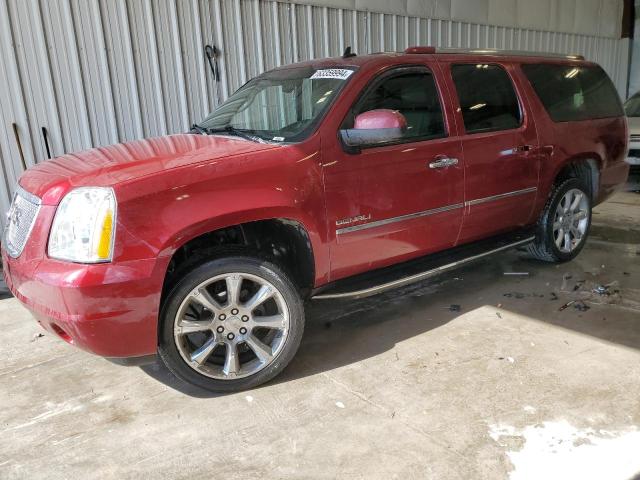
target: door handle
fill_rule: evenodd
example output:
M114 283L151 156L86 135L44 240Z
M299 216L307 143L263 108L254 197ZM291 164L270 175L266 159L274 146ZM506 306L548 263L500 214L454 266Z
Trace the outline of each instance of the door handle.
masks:
M428 165L430 169L435 169L446 168L458 164L458 158L442 157L437 157L437 159L429 163Z
M532 146L530 145L522 145L517 147L516 147L513 149L515 153L521 153L528 152L532 150Z

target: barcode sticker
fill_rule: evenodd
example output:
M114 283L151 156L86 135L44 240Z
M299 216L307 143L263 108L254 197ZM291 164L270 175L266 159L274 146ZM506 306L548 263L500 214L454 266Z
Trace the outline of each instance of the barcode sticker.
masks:
M314 79L335 79L346 80L353 72L353 70L345 69L324 69L322 70L318 70L309 78Z

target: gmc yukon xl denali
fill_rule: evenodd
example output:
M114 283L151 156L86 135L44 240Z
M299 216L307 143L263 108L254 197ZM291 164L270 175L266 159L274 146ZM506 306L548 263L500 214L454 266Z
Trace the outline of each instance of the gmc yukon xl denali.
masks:
M487 255L518 246L544 262L570 261L583 248L589 231L592 207L606 198L627 179L627 127L621 103L612 83L600 67L577 56L550 56L498 51L442 51L429 47L413 47L403 52L315 60L275 69L252 79L189 132L89 150L44 162L23 173L15 194L1 248L7 285L44 328L72 344L96 354L129 363L158 354L173 373L187 382L215 391L236 391L264 383L284 369L298 349L305 324L304 302L309 299L360 298L423 279Z

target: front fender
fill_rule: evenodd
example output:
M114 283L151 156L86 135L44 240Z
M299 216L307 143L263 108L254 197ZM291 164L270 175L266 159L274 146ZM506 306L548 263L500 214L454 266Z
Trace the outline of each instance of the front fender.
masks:
M249 222L279 218L294 221L302 225L307 232L313 249L317 284L327 280L329 261L319 145L318 141L316 145L293 145L278 149L278 158L269 157L268 152L255 155L191 166L169 172L157 178L148 177L116 189L119 205L116 248L114 258L119 261L135 258L155 258L167 264L175 251L189 241L203 234L227 227Z

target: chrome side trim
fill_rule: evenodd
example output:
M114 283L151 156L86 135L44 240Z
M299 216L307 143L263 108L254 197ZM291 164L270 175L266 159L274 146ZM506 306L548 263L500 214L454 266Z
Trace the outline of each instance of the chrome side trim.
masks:
M503 246L454 262L404 278L385 283L368 288L350 292L331 294L331 293L315 295L311 300L321 300L347 298L356 299L368 297L389 290L400 287L423 280L473 261L517 246L529 243L535 239L534 235L521 240Z
M465 206L469 206L483 203L505 198L518 195L529 193L537 191L537 187L531 187L525 189L514 191L487 197L471 200L465 202Z
M458 203L424 211L413 213L372 222L339 229L336 230L336 235L344 234L371 228L374 228L393 223L406 220L428 216L456 209L463 208L464 204Z

